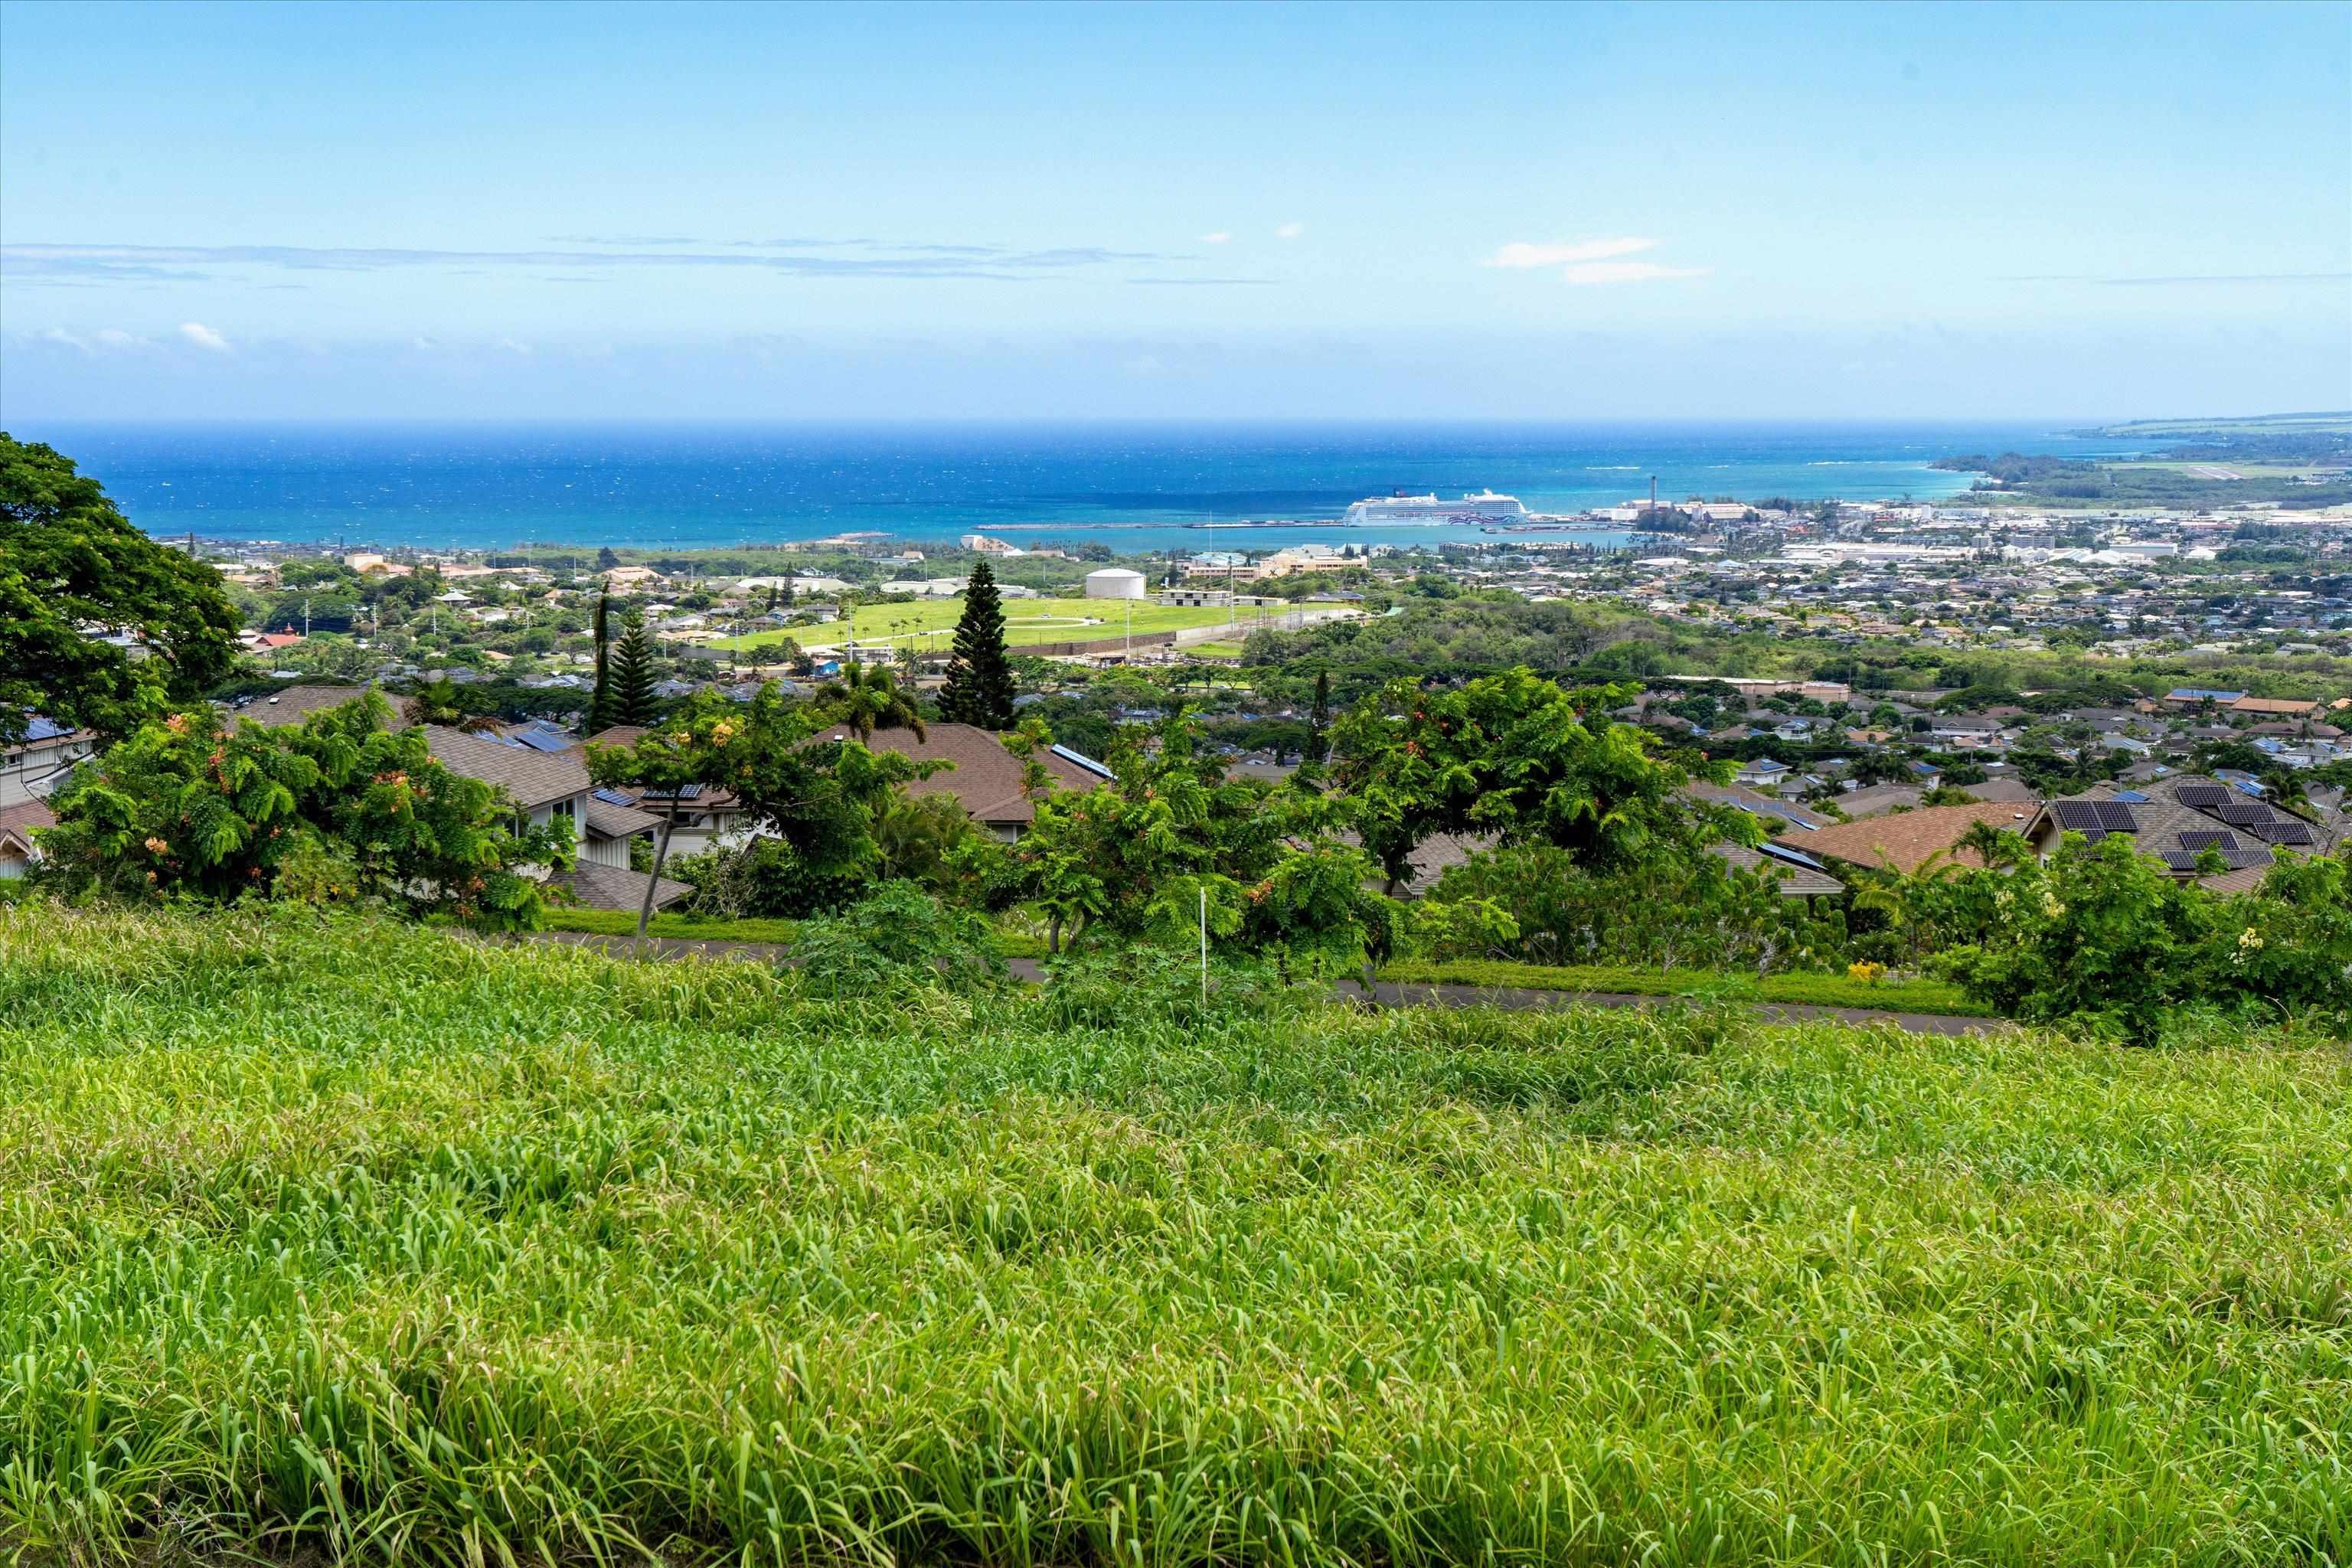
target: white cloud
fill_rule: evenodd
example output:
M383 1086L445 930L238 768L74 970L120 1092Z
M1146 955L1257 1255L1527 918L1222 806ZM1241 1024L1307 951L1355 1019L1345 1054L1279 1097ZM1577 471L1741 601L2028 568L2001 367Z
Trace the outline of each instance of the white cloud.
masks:
M1517 242L1507 244L1483 265L1506 268L1528 268L1598 261L1654 248L1659 243L1652 238L1622 237L1548 244Z
M202 323L190 321L184 323L179 328L180 335L193 344L213 353L228 353L230 346L226 339L216 331Z
M1200 243L1220 245L1230 242L1233 237L1229 231L1216 231L1200 236Z
M95 334L96 341L102 345L111 348L129 348L148 346L147 340L137 335L119 329L102 329Z
M65 346L87 354L91 352L89 344L74 333L59 328L50 328L35 334L37 341Z
M1651 280L1696 278L1709 274L1711 268L1673 268L1649 262L1609 262L1603 261L1570 266L1562 269L1562 279L1572 285L1601 285Z
M1305 226L1302 222L1293 221L1282 225L1275 231L1277 238L1285 240L1293 240L1301 237L1305 231Z
M500 338L496 345L499 350L521 356L528 356L534 353L530 345L510 337Z

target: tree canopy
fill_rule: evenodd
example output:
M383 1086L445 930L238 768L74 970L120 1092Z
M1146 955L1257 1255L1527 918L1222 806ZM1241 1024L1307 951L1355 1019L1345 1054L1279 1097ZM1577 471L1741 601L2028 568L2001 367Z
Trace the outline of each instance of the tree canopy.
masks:
M213 569L149 538L124 517L96 481L79 473L74 463L46 445L22 443L0 431L0 742L22 736L29 711L95 731L109 740L127 734L175 701L193 700L229 674L238 653L239 617ZM126 634L130 647L101 639L102 634Z
M418 914L443 913L475 926L507 929L534 925L541 900L538 884L523 867L568 865L572 847L568 823L519 830L510 804L491 784L450 772L431 755L423 729L390 730L390 704L372 693L350 704L310 715L299 727L268 728L200 707L145 725L80 772L52 799L59 825L42 835L43 877L67 888L139 896L178 894L216 901L277 894L325 904L378 898Z
M1392 886L1407 879L1412 852L1432 834L1491 835L1504 844L1547 843L1572 851L1578 862L1599 870L1617 869L1652 855L1697 847L1726 837L1753 837L1737 820L1675 795L1677 786L1696 776L1725 780L1728 764L1657 754L1646 731L1600 716L1632 699L1633 687L1612 686L1567 689L1520 668L1439 691L1401 679L1363 700L1333 727L1337 787L1361 799L1359 831Z

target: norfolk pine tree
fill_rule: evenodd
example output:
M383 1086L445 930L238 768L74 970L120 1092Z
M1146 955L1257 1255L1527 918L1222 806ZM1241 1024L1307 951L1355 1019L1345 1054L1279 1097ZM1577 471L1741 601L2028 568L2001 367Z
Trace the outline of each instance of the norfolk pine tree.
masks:
M607 721L617 724L648 725L655 718L653 653L641 614L632 611L625 621L624 634L613 650L608 691Z
M973 569L954 638L951 656L939 701L940 718L945 721L970 724L992 731L1007 731L1013 723L1014 679L1006 651L1001 598L988 563L982 559Z

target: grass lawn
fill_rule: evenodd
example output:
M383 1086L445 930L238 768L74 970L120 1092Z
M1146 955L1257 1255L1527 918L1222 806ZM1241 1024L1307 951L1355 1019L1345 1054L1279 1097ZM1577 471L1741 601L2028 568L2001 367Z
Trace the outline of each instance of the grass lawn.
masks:
M1079 598L1007 599L1004 603L1007 646L1120 637L1130 628L1127 605L1132 604L1132 630L1139 635L1226 623L1228 610L1203 606L1167 607L1154 602ZM859 606L853 614L854 637L862 644L913 644L919 649L947 651L963 606L961 598ZM853 632L837 623L832 626L798 627L715 640L713 647L748 648L789 637L805 646L832 646L846 639Z
M1990 1017L1992 1011L1946 982L1919 979L1884 981L1874 985L1837 973L1785 973L1760 978L1688 968L1665 972L1643 968L1592 966L1549 966L1498 962L1459 960L1442 963L1401 962L1383 968L1381 978L1402 983L1525 988L1643 995L1723 994L1755 1001Z
M0 1550L37 1563L177 1562L250 1551L274 1562L968 1563L2325 1563L2352 1556L2352 1058L2337 1048L2128 1052L2025 1033L1958 1040L1827 1025L1770 1028L1639 1011L1288 1010L1171 1022L1139 999L1118 1029L1058 1026L1050 998L919 993L819 1004L765 965L618 963L589 951L287 915L136 916L24 906L0 915Z
M648 934L656 937L788 944L796 931L796 921L778 919L726 920L682 914L656 913L648 924ZM561 908L546 910L543 924L551 930L612 935L635 935L637 919L636 911Z

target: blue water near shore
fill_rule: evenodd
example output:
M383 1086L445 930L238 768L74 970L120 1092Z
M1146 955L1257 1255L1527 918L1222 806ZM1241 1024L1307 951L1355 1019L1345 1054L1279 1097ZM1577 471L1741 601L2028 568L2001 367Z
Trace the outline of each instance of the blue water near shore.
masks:
M2129 447L2063 437L2061 424L1842 425L1035 425L778 426L68 425L18 420L14 435L54 444L102 482L132 520L152 532L217 539L505 549L518 544L701 548L773 543L861 531L921 543L979 530L1033 545L1096 539L1122 552L1273 548L1305 540L1432 544L1476 536L1469 526L1337 527L1349 502L1401 488L1449 494L1491 487L1541 512L1569 512L1646 497L1653 474L1661 498L1941 498L1966 490L1969 477L1927 468L1938 456L2011 450L2097 457ZM1244 530L1197 526L1269 520L1294 525ZM1624 536L1601 531L1574 537L1606 545Z

